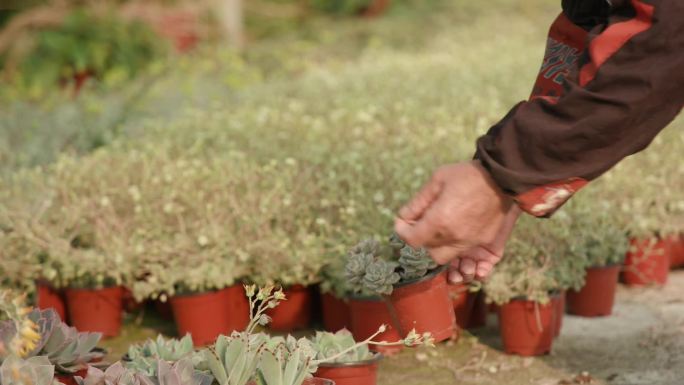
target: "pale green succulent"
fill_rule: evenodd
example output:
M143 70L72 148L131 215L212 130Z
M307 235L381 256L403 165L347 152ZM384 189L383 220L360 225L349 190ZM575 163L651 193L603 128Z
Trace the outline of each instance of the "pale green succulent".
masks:
M393 252L398 255L401 249L403 249L406 245L406 244L395 231L390 236L388 240L389 245Z
M301 385L306 378L311 376L317 369L315 358L316 352L311 342L305 338L297 339L289 335L285 338L281 337L276 337L270 338L259 358L257 372L257 381L259 385Z
M213 377L203 373L196 371L193 362L189 359L185 358L179 360L172 364L160 359L156 366L158 367L156 374L152 379L156 385L210 385L213 381Z
M400 266L400 274L403 281L406 281L423 277L430 271L436 268L437 264L432 260L427 250L424 248L415 249L409 246L404 246L400 251L400 256L398 261Z
M149 377L144 374L131 369L124 367L121 362L116 362L104 371L94 367L90 366L85 379L78 376L75 379L78 385L155 385L154 381Z
M374 256L371 254L350 254L345 267L345 276L349 284L354 291L360 291L355 289L362 285L368 266L374 262Z
M131 368L151 376L157 371L157 361L160 360L173 363L183 359L188 359L196 369L201 363L202 357L194 348L192 337L188 334L179 340L177 339L167 339L160 335L154 340L149 339L143 344L138 344L130 346L127 354L126 367Z
M399 264L379 259L374 261L367 267L365 275L362 282L362 292L369 294L373 294L390 295L393 290L393 285L399 282L401 278L399 274L396 271Z
M334 359L329 362L340 363L358 362L372 359L374 356L370 351L367 344L357 344L349 330L343 329L335 333L317 331L312 340L316 350L316 360L321 361L329 359L347 350L350 350L341 356Z
M376 239L368 238L363 240L350 249L350 254L366 254L377 255L380 250L380 243Z
M38 327L38 333L42 336L35 347L27 353L26 357L46 356L57 371L65 373L73 373L79 370L86 368L88 363L104 356L103 352L95 348L101 337L101 333L79 332L74 328L67 326L53 309L34 309L28 314L27 318L34 322ZM16 332L16 327L7 320L0 324L0 342L11 338Z
M54 367L46 357L41 356L28 358L24 360L12 355L6 358L0 367L0 384L5 385L50 385L54 383L60 384L54 380Z
M236 332L229 336L222 335L218 337L213 347L206 349L202 351L203 357L211 373L215 378L218 385L245 385L254 376L259 360L260 355L268 338L264 333L250 334L244 332L238 333Z

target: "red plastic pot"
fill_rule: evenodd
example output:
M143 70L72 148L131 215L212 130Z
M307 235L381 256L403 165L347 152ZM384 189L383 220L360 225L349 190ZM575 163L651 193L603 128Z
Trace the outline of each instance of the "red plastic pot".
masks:
M244 330L249 322L249 304L244 292L244 288L240 285L235 285L220 290L199 294L175 296L171 298L171 304L179 335L191 334L195 346L201 346L213 343L219 334L228 335L234 331Z
M469 290L468 285L460 283L462 284L448 284L450 298L452 302L457 324L460 328L464 329L468 327L473 309L477 293L471 293Z
M470 319L467 325L467 329L472 329L485 327L487 324L487 316L491 307L486 304L486 296L483 291L479 291L475 296L473 307L471 313Z
M376 385L377 381L378 362L383 357L378 353L373 359L352 363L342 363L320 364L315 375L315 376L332 380L337 385Z
M456 331L456 321L447 283L447 272L445 268L435 273L415 281L401 284L395 287L390 297L391 302L396 312L402 332L406 333L415 328L416 332L421 334L429 331L436 342L447 340L453 336Z
M71 325L80 331L100 332L106 337L113 337L118 335L121 329L123 308L122 297L123 292L120 286L98 289L85 289L67 288L65 292L66 294L68 314Z
M586 282L580 291L568 291L567 296L567 309L569 314L587 317L594 317L607 316L612 313L620 270L620 265L614 265L603 267L593 267L587 269Z
M554 337L560 336L562 327L566 304L566 291L561 291L555 295L550 298L554 306Z
M87 368L78 371L72 374L64 374L56 372L55 373L55 378L61 383L65 385L78 385L78 384L75 379L76 376L83 378L85 378L87 374Z
M376 337L373 341L384 341L393 342L403 338L395 327L386 302L378 298L351 298L349 301L351 320L351 331L356 341L362 341L368 338L375 333L382 324L387 325L387 330ZM401 346L382 346L370 345L369 348L374 351L379 352L387 356L400 352L404 348Z
M665 240L669 243L670 251L670 268L676 268L684 266L684 233L679 235L673 235Z
M656 285L666 285L670 268L669 247L669 243L661 239L630 239L630 248L626 256L622 278L627 285L633 286Z
M555 317L556 305L552 302L543 305L539 303L523 299L515 299L500 307L499 316L500 331L506 353L524 356L536 356L550 353L553 341L555 327L554 323Z
M267 313L272 319L269 325L270 330L285 332L307 329L310 324L312 315L313 297L312 293L308 288L301 285L295 285L283 290L286 297L286 301L281 301L277 307L273 309L269 309Z
M56 289L48 283L44 281L36 281L37 307L40 309L46 309L50 308L54 309L61 319L66 322L67 318L66 302L63 290Z
M324 293L321 295L322 315L325 330L331 332L335 332L342 329L351 329L351 316L348 302L329 293Z

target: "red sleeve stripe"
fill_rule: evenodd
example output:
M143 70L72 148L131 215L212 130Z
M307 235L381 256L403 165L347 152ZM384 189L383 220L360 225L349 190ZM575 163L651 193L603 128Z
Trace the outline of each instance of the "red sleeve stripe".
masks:
M636 16L629 20L610 25L607 29L591 41L589 45L588 51L590 55L590 62L584 65L580 72L580 85L583 87L594 79L599 68L613 55L619 50L634 36L649 29L653 23L654 5L646 4L639 0L630 0L636 12Z

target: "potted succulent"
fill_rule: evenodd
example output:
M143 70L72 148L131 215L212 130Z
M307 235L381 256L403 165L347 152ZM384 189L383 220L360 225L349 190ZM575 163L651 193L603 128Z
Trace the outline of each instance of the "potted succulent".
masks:
M571 219L568 228L571 234L569 240L565 257L569 259L583 261L587 267L582 282L578 281L567 289L567 310L570 314L587 317L607 316L611 314L614 302L620 270L627 250L627 237L624 231L620 229L611 215L614 211L608 202L593 200L587 203L581 199L567 205L568 214Z
M381 353L372 353L366 344L358 345L349 331L342 329L335 333L325 332L317 332L312 341L317 352L316 360L325 360L338 355L344 351L348 352L328 362L320 363L316 372L316 376L333 380L338 385L376 385L378 364L382 357Z
M189 334L180 339L167 339L160 335L154 340L150 339L142 344L137 344L130 346L122 361L125 367L153 377L158 370L158 363L160 360L172 364L184 360L192 364L196 370L198 378L207 378L211 383L211 378L205 375L205 371L198 369L204 363L201 354L194 350L194 346L192 338Z
M160 359L155 365L156 369L153 377L146 374L124 366L121 362L117 362L107 368L103 371L94 367L90 367L85 378L79 376L76 379L77 385L209 385L213 381L212 377L204 374L198 374L195 370L192 363L187 359L182 359L172 364Z
M436 265L425 249L415 249L409 246L404 246L398 250L399 259L392 258L397 252L399 246L394 242L389 246L390 250L384 250L378 242L372 239L368 239L361 242L350 251L346 268L346 276L353 291L365 295L382 296L385 300L394 325L402 335L414 328L420 332L428 332L439 342L453 337L455 329L455 317L447 286L446 269Z
M74 375L84 375L91 364L101 361L104 356L103 350L96 347L101 337L100 333L79 332L74 328L63 323L53 308L44 310L34 309L27 316L37 327L37 332L40 338L30 351L25 352L24 357L30 357L45 356L54 367L56 378L66 385L75 384ZM0 340L10 340L18 332L10 321L4 321L0 326Z
M368 345L376 336L384 331L384 325L366 340L358 343L349 344L349 338L344 338L343 344L335 344L339 339L328 333L319 335L312 340L305 338L295 338L290 335L273 337L255 331L259 327L266 326L271 319L267 314L268 310L275 308L286 298L281 288L276 291L272 285L258 289L254 286L247 286L245 290L252 310L250 323L243 332L234 332L229 336L221 335L214 344L201 352L207 366L219 385L244 385L248 384L273 385L332 384L335 382L311 376L323 364L352 359L359 353L368 352L362 347ZM395 342L381 342L381 344L399 344L411 346L433 344L429 334L418 335L413 329L406 337ZM338 335L343 336L346 331Z

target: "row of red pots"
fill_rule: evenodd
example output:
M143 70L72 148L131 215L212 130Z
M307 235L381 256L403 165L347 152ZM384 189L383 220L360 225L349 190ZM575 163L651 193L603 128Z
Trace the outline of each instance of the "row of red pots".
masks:
M119 286L110 287L99 289L80 289L76 288L56 289L44 282L38 281L37 286L37 306L42 309L54 308L62 320L68 320L69 324L81 331L101 332L104 337L113 337L118 335L121 328L124 303L124 289Z

